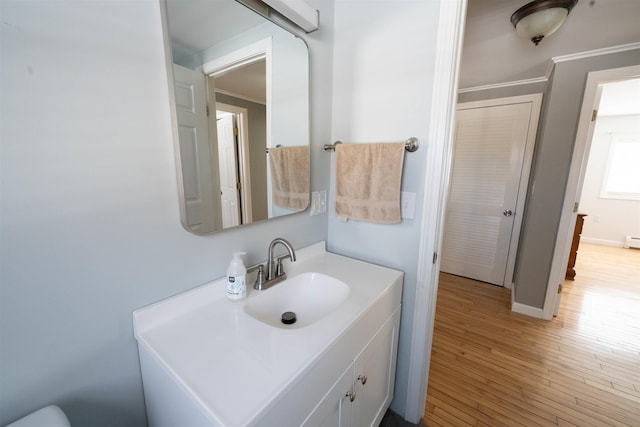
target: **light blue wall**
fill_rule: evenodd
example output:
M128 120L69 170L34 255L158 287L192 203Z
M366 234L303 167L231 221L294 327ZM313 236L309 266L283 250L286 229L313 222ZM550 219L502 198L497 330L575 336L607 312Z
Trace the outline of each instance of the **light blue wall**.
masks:
M247 263L264 259L267 243L275 236L288 237L297 248L328 237L331 250L404 270L406 274L396 395L392 408L403 413L406 394L412 299L415 290L425 157L426 149L406 155L403 190L418 193L416 218L394 226L336 222L334 215L309 216L305 213L207 237L196 237L180 226L159 10L156 1L38 2L3 0L0 4L2 19L2 105L0 269L0 423L5 423L46 404L60 404L74 425L142 426L146 422L137 353L131 326L131 311L224 275L231 250L248 250ZM322 145L338 138L348 142L395 141L417 135L426 145L438 10L438 1L339 1L335 71L333 66L334 4L325 0L309 0L322 16L322 29L304 37L311 49L311 128L312 190L331 190L332 154L323 152Z
M332 251L405 271L396 386L392 410L404 414L408 380L409 358L411 343L413 304L416 291L419 241L421 222L426 148L429 123L439 5L437 1L367 1L337 0L334 58L333 129L332 139L351 143L374 142L397 142L413 136L418 137L423 145L417 152L405 154L402 190L417 193L417 209L415 219L405 219L398 225L379 225L351 220L345 223L338 221L330 203L329 228L329 247Z
M1 426L46 404L60 404L74 426L144 426L146 421L137 351L132 331L131 311L224 275L232 250L246 250L248 263L265 259L268 242L275 236L287 237L296 248L327 238L327 216L304 213L206 237L191 236L180 224L159 5L155 0L26 2L21 0L1 0L0 5L2 20L2 69L0 179L0 422ZM313 1L323 17L323 29L305 37L312 49L312 189L327 189L330 159L320 148L330 137L332 70L332 2Z

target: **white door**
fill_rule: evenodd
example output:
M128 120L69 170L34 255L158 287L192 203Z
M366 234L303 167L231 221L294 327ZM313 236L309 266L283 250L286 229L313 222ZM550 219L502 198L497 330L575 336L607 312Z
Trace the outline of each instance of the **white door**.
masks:
M502 286L511 284L521 217L520 213L524 201L540 105L541 95L459 104L456 115L454 156L445 223L441 264L441 271Z
M186 215L188 226L196 232L210 232L219 228L219 193L217 176L212 170L212 157L217 159L217 153L213 153L212 146L215 141L215 133L209 135L206 99L205 77L203 73L174 64L175 89L181 165L183 180L183 188L186 205Z
M221 192L222 222L223 228L240 225L239 185L237 165L236 130L234 114L223 114L217 119L218 137L218 149L220 162L219 169Z
M219 102L215 102L217 114L228 113L234 114L235 120L237 151L237 156L238 178L240 183L239 200L241 211L241 220L242 224L248 224L253 222L253 202L252 197L255 196L252 192L251 181L251 155L250 151L248 110L245 108ZM266 193L265 195L264 210L266 210ZM256 200L258 203L258 209L261 207L260 200ZM211 76L208 80L214 80ZM264 156L264 150L261 155ZM258 210L258 213L263 212Z

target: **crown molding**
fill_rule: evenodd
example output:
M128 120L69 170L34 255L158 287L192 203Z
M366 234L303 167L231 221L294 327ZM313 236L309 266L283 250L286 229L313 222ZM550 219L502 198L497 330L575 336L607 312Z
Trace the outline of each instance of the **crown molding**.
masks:
M592 57L615 53L622 52L630 50L640 49L640 41L632 43L610 47L587 51L553 57L552 60L555 63L563 62L582 59Z
M466 88L459 89L457 93L463 93L488 90L507 87L538 83L548 81L548 76L534 78L515 81L498 83L485 85Z
M528 79L506 82L491 84L459 89L457 93L464 93L488 90L536 83L547 82L552 74L554 67L556 63L564 62L582 59L627 51L631 50L640 49L640 41L632 43L604 48L553 57L551 59L548 64L547 70L544 76Z
M217 93L230 96L236 98L255 103L257 104L266 105L266 101L261 99L255 98L250 97L243 94L238 93L231 91L216 88L214 93Z

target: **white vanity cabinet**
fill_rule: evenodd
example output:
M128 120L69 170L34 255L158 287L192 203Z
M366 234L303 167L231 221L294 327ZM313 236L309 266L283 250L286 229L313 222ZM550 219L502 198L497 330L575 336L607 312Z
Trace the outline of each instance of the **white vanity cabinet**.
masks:
M227 301L224 280L215 281L134 312L134 330L138 344L149 426L154 427L172 427L178 425L224 427L257 426L308 427L331 426L378 426L393 397L400 316L403 273L398 271L326 252L323 242L298 251L296 262L286 266L290 279L309 271L334 277L349 286L348 296L337 308L315 323L297 328L279 327L260 321L247 312L247 304L271 291L251 292L246 302Z
M303 427L320 427L377 426L380 422L393 397L400 314L400 309L398 308L343 373L318 405L303 423Z
M333 386L327 393L317 406L302 424L302 427L330 426L335 427L349 427L351 422L351 405L347 393L353 389L354 384L353 367L352 362L341 375Z
M365 426L378 425L392 400L394 391L396 361L400 316L400 308L397 308L394 314L355 360L354 365L355 386L354 390L355 396L352 407L351 426Z

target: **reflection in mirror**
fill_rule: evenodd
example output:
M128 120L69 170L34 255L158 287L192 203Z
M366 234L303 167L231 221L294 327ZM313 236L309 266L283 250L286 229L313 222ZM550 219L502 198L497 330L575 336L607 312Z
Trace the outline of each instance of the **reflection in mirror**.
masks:
M309 124L308 51L305 43L287 31L233 0L166 0L166 19L173 63L168 71L174 82L175 103L173 107L180 200L181 220L186 229L196 234L207 234L238 226L298 212L307 208L309 201Z

